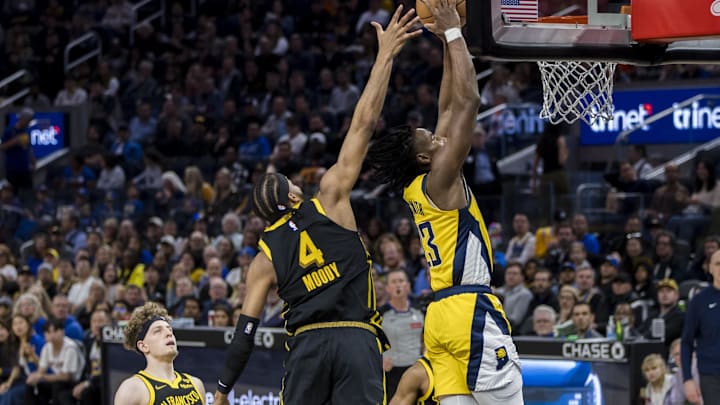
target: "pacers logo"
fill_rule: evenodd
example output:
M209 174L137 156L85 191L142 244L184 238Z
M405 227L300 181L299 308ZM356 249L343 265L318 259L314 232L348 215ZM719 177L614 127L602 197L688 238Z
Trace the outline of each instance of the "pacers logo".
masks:
M500 347L495 349L497 364L496 370L501 370L508 362L508 358L507 351L504 345Z
M715 0L715 1L711 3L710 10L710 11L713 16L717 16L720 17L720 0Z

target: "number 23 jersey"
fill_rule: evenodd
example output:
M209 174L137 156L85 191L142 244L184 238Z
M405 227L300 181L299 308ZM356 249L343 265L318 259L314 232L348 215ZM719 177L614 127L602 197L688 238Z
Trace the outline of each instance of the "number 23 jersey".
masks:
M259 246L273 263L278 278L278 294L286 302L283 314L288 332L292 333L299 327L311 323L345 321L354 321L370 323L379 328L381 318L377 312L371 272L371 259L358 233L342 227L327 217L319 201L314 198L303 202L294 211L266 228Z
M464 187L468 204L464 208L452 210L442 210L436 207L426 194L427 173L415 178L404 190L403 197L410 207L418 229L427 261L430 267L431 287L435 292L449 287L463 285L489 285L493 268L491 244L482 215L475 199L465 183Z

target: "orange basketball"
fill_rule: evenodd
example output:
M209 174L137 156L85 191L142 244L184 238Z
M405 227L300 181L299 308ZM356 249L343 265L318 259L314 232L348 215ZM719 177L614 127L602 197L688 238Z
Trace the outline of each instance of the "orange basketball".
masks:
M416 0L416 4L415 8L417 16L419 16L422 23L426 25L434 22L434 17L430 11L421 0ZM458 13L461 19L462 26L464 26L466 22L466 9L465 0L458 0L456 7ZM427 0L434 4L435 0Z

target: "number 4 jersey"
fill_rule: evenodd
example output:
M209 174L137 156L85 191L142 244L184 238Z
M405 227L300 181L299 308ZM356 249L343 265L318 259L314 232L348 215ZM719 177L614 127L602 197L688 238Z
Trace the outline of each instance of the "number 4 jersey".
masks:
M283 314L288 332L293 333L298 327L312 323L346 321L358 321L372 324L380 332L380 316L377 312L371 272L371 259L358 233L344 228L329 219L319 201L314 198L300 204L296 209L265 229L259 246L273 263L278 278L278 294L286 302Z
M454 286L465 285L490 285L492 270L492 253L490 241L481 212L473 195L465 184L467 207L448 211L438 209L426 194L426 184L427 174L416 177L405 189L403 196L412 211L420 236L430 271L432 291L437 291Z

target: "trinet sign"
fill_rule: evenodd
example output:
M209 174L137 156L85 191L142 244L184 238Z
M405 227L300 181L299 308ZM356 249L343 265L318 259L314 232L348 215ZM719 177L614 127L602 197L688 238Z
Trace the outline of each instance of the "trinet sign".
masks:
M620 132L640 126L642 127L631 134L628 143L638 144L702 143L720 136L720 106L716 100L704 100L676 110L672 114L649 125L644 124L648 118L691 97L701 94L720 94L720 88L700 88L696 89L677 89L614 91L614 119L608 122L599 120L591 125L581 124L581 145L609 145L613 143Z

